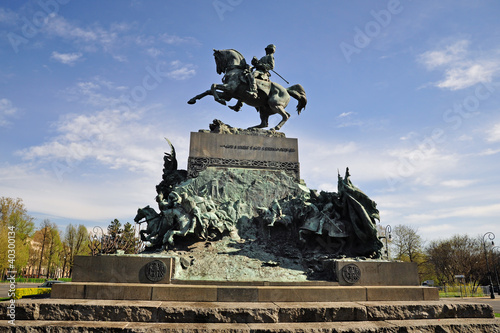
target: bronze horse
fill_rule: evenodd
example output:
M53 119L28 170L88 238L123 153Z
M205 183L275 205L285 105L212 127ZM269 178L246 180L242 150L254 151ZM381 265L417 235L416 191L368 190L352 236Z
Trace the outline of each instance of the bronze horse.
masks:
M222 80L223 84L212 84L211 89L204 92L194 97L187 102L192 105L198 100L208 95L212 95L216 101L224 105L233 98L245 103L256 108L260 115L261 123L251 128L263 128L268 127L268 119L270 115L279 114L282 116L282 120L272 129L279 130L289 118L290 114L284 110L289 102L291 96L298 100L297 111L299 115L307 103L306 95L303 87L299 84L286 88L274 82L256 79L256 83L258 88L258 96L254 97L248 94L248 84L245 75L248 71L248 66L243 56L238 51L231 49L226 50L214 50L214 56L216 64L216 70L218 74L224 73L225 74ZM232 109L237 111L239 108L233 106Z

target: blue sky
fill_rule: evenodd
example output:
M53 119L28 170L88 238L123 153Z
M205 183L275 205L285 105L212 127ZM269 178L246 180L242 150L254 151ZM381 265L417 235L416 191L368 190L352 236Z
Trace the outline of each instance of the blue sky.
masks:
M310 103L299 117L294 111L295 101L287 109L293 116L281 130L289 137L298 138L302 178L311 189L336 191L337 169L351 168L352 181L379 204L382 225L411 224L427 240L451 237L455 234L481 235L490 231L500 236L500 83L500 4L495 1L257 1L239 0L179 1L108 1L44 0L36 1L4 1L0 7L0 196L22 197L28 210L39 222L48 217L63 229L69 223L84 223L87 227L108 225L110 220L132 221L137 208L154 204L155 186L161 179L163 152L169 149L163 137L168 137L177 149L180 166L186 168L190 132L207 129L212 120L217 118L233 126L245 128L259 123L258 113L247 105L238 114L207 97L192 106L185 102L222 79L216 72L212 49L236 48L249 60L254 56L263 57L266 44L276 44L276 70L292 84L303 84ZM276 115L269 120L272 126L279 121ZM275 74L271 79L286 86Z

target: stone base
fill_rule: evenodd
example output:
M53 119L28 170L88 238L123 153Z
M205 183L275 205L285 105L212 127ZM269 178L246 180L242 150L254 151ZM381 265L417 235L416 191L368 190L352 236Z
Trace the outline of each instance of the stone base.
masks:
M417 264L408 262L394 262L371 260L373 261L356 261L347 259L345 260L333 260L325 261L324 264L329 273L329 280L336 281L341 285L383 286L418 286L419 284Z
M500 331L500 322L495 319L477 319L473 320L465 319L436 319L432 320L416 320L402 321L394 320L378 322L364 322L318 323L314 322L298 323L275 323L271 324L253 323L220 323L216 324L204 323L150 323L106 322L38 321L23 321L13 327L5 321L0 321L0 328L2 332L42 332L109 332L167 332L194 333L217 332L250 333L257 332L262 333L266 332L270 333L275 332L279 333L288 332L314 333L319 332L344 333L368 333L381 332L388 333L411 332L419 333L426 332L453 332L460 333L469 332L496 333Z
M417 301L438 300L439 296L436 288L412 286L393 286L389 287L373 286L350 286L306 285L302 284L296 285L277 285L257 286L252 284L231 286L226 285L186 284L148 284L72 282L54 285L52 291L52 298L73 299L129 300L160 301L224 302L335 302L358 301Z
M418 285L416 265L409 263L374 261L334 260L326 263L332 267L326 267L332 276L332 281L278 280L272 278L281 275L266 271L262 273L269 279L248 281L230 280L214 280L212 275L189 280L176 278L175 270L184 270L180 264L175 264L178 258L155 256L140 256L128 255L122 256L111 255L107 256L76 256L73 270L73 282L53 285L52 297L66 299L138 300L161 301L226 302L333 302L356 301L427 301L439 299L437 288L422 287ZM232 266L229 262L223 265L216 265L221 269ZM280 267L267 267L268 270L280 270Z
M183 302L137 301L132 304L128 301L66 300L48 299L32 300L24 299L16 302L16 325L12 326L5 320L0 321L0 332L20 331L27 332L94 332L98 331L115 332L303 332L349 332L353 333L376 332L394 333L401 332L500 332L500 321L494 319L493 311L490 305L452 301L416 302L381 302L309 303L305 302L295 303L227 303L207 302L201 303ZM8 301L0 305L0 318L6 318Z
M91 256L76 256L73 269L73 282L140 283L153 283L168 284L175 280L183 280L187 284L196 284L208 282L218 284L230 284L235 282L249 284L248 280L252 280L251 284L257 285L272 284L294 284L301 282L311 285L315 281L308 280L306 274L299 265L288 268L266 265L260 260L248 259L244 256L237 257L218 253L207 257L193 257L196 253L193 251L178 257L158 255L113 255ZM327 273L328 281L316 281L321 284L330 283L343 286L419 286L417 267L415 263L382 261L378 260L354 260L350 259L340 260L323 261L324 269ZM164 266L164 271L154 271L159 267L152 264L160 260ZM189 262L190 256L194 258L194 264L189 263L185 268L181 264L182 260ZM244 269L255 271L255 276L242 275ZM239 270L241 274L229 274L225 269L235 269Z
M173 258L167 257L159 257L127 255L103 255L101 256L75 256L73 270L72 282L97 282L130 283L170 283L171 281L173 266ZM158 265L158 261L164 264L162 266Z
M298 181L300 180L300 172L298 156L298 140L284 137L275 137L251 135L217 134L212 133L192 132L190 140L190 150L188 162L188 173L189 177L197 177L199 173L208 167L241 168L272 170L283 170Z

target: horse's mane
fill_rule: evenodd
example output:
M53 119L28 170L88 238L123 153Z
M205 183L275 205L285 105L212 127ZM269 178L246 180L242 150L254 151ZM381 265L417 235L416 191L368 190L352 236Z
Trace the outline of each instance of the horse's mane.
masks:
M234 49L229 49L230 51L234 51L236 53L241 57L242 61L245 61L245 59L243 55L238 51Z
M238 51L234 49L225 49L220 51L224 56L224 65L227 65L229 59L228 59L232 52L233 53L240 57L240 65L246 65L246 61L243 55Z

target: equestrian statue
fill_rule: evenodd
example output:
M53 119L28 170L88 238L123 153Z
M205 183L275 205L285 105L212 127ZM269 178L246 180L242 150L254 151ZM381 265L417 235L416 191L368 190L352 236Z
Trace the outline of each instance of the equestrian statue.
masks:
M297 111L299 115L305 107L307 103L305 91L299 83L286 88L275 82L270 81L270 70L279 76L274 70L274 57L275 47L272 43L266 47L266 55L259 60L255 56L252 60L252 66L248 65L245 59L241 53L233 49L219 50L214 50L214 56L216 64L216 70L219 75L224 73L222 80L223 84L213 84L210 89L192 98L187 102L190 104L195 104L197 100L202 98L208 95L212 95L216 101L224 105L233 98L237 100L237 104L228 107L235 111L239 111L244 102L249 105L255 107L260 114L261 123L250 128L264 128L268 127L268 120L270 115L277 114L281 115L283 119L272 129L279 130L291 116L285 109L290 101L290 96L298 100Z

